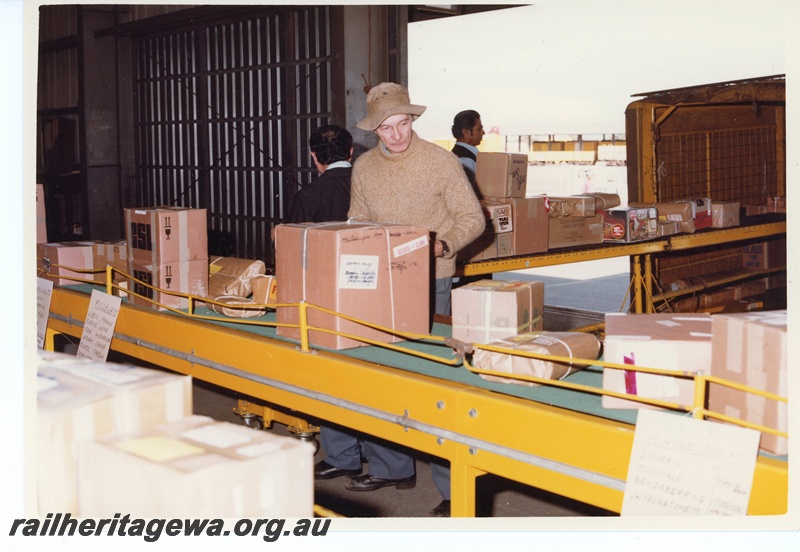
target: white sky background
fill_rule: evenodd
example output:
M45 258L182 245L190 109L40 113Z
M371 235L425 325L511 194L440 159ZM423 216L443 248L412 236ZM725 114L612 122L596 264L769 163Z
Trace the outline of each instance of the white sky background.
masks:
M702 0L636 1L543 0L528 6L409 24L409 89L412 102L428 106L426 113L415 123L415 130L425 138L449 138L453 115L464 109L477 109L487 131L496 125L502 134L559 134L623 133L625 129L624 113L634 94L687 86L786 73L785 21L787 1Z

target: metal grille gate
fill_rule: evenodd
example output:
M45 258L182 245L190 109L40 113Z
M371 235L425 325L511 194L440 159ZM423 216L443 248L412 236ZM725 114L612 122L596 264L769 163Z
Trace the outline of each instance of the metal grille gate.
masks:
M138 37L134 42L134 60L137 175L134 196L138 206L169 205L208 209L209 253L262 260L269 266L275 266L270 235L272 227L284 219L296 191L315 177L308 150L309 133L331 120L331 54L328 6L317 6L287 12L258 15L235 21L225 21L148 37Z

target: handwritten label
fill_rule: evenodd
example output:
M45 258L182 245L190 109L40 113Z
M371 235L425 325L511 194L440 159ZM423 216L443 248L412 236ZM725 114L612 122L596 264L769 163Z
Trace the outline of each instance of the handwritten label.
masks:
M622 515L684 516L713 515L746 516L759 444L760 431L650 410L639 410L622 508Z
M393 248L393 253L395 258L402 256L422 248L428 245L428 236L423 236L408 242L402 244Z
M363 255L341 255L339 261L338 289L377 289L378 280L379 256Z
M53 286L53 281L42 278L37 278L37 348L43 350L48 320Z
M89 308L86 317L79 347L76 356L80 358L85 358L100 362L105 362L109 349L121 303L120 297L107 294L97 290L93 290L91 295Z

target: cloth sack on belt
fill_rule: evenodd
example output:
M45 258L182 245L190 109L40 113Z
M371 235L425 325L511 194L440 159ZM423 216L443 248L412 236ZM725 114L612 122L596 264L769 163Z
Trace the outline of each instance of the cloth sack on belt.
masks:
M210 256L209 261L209 297L231 296L248 297L252 292L252 278L257 275L265 274L266 268L264 261L228 257Z
M600 340L593 334L581 332L558 332L540 331L520 334L491 342L492 346L540 354L582 359L597 360L600 350ZM512 354L477 349L473 355L473 366L480 369L517 375L530 376L546 379L560 379L587 366L585 363L561 362L531 358ZM494 382L507 383L536 387L541 384L522 380L485 374L479 374L483 379Z

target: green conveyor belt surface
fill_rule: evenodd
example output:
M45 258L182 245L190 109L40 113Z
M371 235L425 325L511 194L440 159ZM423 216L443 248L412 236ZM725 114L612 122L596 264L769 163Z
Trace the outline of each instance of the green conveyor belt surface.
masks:
M452 381L578 412L630 424L636 424L637 410L603 408L601 404L601 395L550 386L529 387L524 385L508 384L487 381L460 365L455 367L377 346L365 346L342 350L317 349L324 351L385 366ZM258 324L276 322L276 315L273 310L262 316L245 319L232 318L216 313L205 307L195 308L195 315L211 318L215 320L201 321L290 343L299 342L276 335L276 327ZM567 376L564 381L602 389L602 367L591 366ZM452 358L452 350L443 344L420 341L407 341L396 344L401 347L448 359ZM450 326L434 322L431 335L450 337ZM67 286L85 293L90 293L92 285ZM786 460L788 457L777 457L761 451L761 455ZM183 314L170 313L177 317Z

